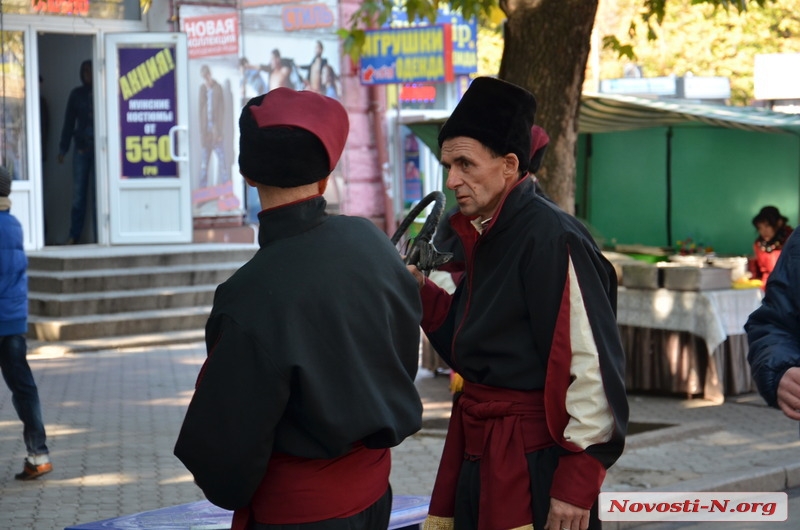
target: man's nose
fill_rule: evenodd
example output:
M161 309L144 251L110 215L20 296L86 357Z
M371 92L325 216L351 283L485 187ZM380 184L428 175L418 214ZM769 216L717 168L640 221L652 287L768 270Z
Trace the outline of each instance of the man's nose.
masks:
M459 186L461 185L462 181L460 177L458 176L457 171L452 170L448 171L448 176L445 183L446 187L451 190L455 190Z

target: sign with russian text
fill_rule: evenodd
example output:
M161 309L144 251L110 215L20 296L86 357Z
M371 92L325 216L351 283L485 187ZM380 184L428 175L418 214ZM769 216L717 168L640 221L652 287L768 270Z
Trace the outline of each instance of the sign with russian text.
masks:
M137 9L131 9L132 0L6 0L2 6L2 13L7 14L36 15L96 18L111 20L140 20L140 13L137 2Z
M452 56L454 75L469 75L477 72L477 22L475 17L465 21L462 15L454 12L447 6L442 6L437 12L436 24L450 24L452 28L453 54ZM393 8L392 21L387 25L392 28L413 27L421 27L427 24L427 20L419 20L409 23L407 15L400 5Z
M31 5L32 11L37 14L55 14L74 15L87 16L89 13L89 0L32 0Z
M122 178L177 177L177 165L172 156L170 129L177 124L176 107L176 87L174 47L147 48L118 48L119 77L118 81L121 136L122 168Z
M188 54L190 59L197 58L227 55L239 53L239 19L236 13L223 13L205 16L187 17L182 20L182 29L187 35Z
M334 15L327 5L323 4L298 4L283 7L281 13L281 17L283 28L287 31L294 31L307 30L319 28L328 28L334 26Z
M380 29L367 31L360 61L360 80L363 85L423 82L451 82L454 78L452 59L453 48L451 26L447 24L397 29Z

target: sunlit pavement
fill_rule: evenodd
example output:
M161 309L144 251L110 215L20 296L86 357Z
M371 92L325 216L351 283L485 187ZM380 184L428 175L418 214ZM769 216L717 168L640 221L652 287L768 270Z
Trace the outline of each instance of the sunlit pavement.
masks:
M25 482L14 480L13 475L21 470L25 454L21 425L14 411L10 393L4 385L0 386L0 529L62 529L68 526L204 499L201 492L193 483L191 475L171 453L205 353L202 343L115 352L84 353L54 358L28 357L40 392L54 471L36 480ZM393 488L397 494L427 494L432 486L443 439L439 433L411 438L394 452ZM447 414L449 397L446 378L429 378L427 389L440 396L446 403L431 406L434 415Z
M205 352L202 343L188 345L75 354L63 357L29 357L39 387L54 472L30 482L15 481L13 475L21 470L25 452L22 437L22 427L15 414L8 389L0 384L0 529L54 529L201 500L203 495L171 452ZM636 423L664 423L672 426L629 437L628 447L616 466L610 470L603 489L610 491L709 491L773 491L800 485L800 443L797 424L784 418L780 412L766 408L756 395L728 399L724 405L712 406L709 402L675 397L630 396L631 418ZM436 377L422 368L417 382L425 407L425 429L393 450L392 484L395 494L430 495L443 442L442 419L448 417L450 398L446 377ZM607 523L603 528L614 530L618 525Z

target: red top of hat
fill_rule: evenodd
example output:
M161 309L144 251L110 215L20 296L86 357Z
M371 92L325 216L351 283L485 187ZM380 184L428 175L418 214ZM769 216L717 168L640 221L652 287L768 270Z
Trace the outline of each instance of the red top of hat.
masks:
M250 110L259 128L274 127L297 127L312 133L321 141L328 155L331 172L336 165L343 151L349 131L349 120L346 110L337 100L311 91L297 91L284 87L279 87L268 92L259 106L251 105Z
M531 130L531 148L530 153L531 157L542 148L549 144L549 137L543 128L537 125L534 125Z

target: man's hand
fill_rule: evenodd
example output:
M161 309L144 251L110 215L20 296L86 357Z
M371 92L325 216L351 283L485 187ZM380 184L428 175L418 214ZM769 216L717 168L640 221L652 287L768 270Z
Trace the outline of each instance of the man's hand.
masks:
M777 402L779 407L788 418L795 420L800 420L800 367L793 367L786 371L779 383L777 391Z
M578 507L551 497L550 508L544 530L587 530L589 523L589 510Z
M411 273L417 281L419 287L421 290L425 283L425 275L414 265L406 265L407 268Z
M58 154L57 159L57 160L59 164L63 163L64 159L64 155L62 154Z

